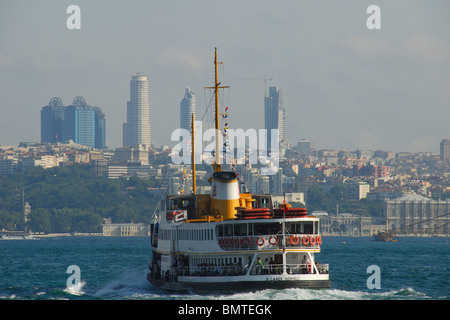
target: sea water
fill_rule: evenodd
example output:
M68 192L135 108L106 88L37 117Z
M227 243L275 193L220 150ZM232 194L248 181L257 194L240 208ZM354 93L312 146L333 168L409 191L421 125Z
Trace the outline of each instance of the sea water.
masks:
M450 282L449 265L450 241L446 238L400 238L398 242L377 242L367 237L323 237L322 251L315 256L319 263L329 263L332 285L331 289L299 289L265 290L231 294L200 295L193 292L186 294L167 293L151 285L146 278L150 252L150 242L148 237L54 237L29 240L0 240L0 299L7 300L158 300L366 300L448 300L450 296ZM368 279L374 275L369 266L378 266L379 288L370 288ZM74 285L68 285L68 278L74 275L67 270L70 265L79 267L79 281Z

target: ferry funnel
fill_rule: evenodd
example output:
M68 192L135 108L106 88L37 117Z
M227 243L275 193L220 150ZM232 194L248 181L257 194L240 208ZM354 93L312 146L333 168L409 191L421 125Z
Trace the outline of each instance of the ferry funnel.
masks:
M222 171L218 171L213 173L211 180L211 192L210 213L214 215L221 215L225 219L234 219L236 218L235 214L237 213L236 207L239 207L240 203L240 196L239 185L236 173L234 172Z

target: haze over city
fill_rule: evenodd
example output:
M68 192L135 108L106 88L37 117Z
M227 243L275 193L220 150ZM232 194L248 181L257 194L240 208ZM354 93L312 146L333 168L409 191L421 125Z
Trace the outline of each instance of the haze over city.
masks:
M0 145L18 145L19 141L40 141L40 110L54 97L59 97L68 105L75 96L83 96L88 104L101 107L106 116L106 145L111 148L122 146L122 125L126 120L126 106L129 99L131 75L140 71L148 76L152 144L174 146L170 140L171 132L179 126L179 106L187 86L197 95L197 120L205 113L212 93L203 88L213 84L213 67L214 47L218 47L219 58L224 64L219 70L219 81L231 88L221 97L229 110L230 128L264 128L264 104L265 86L277 86L283 90L283 104L286 110L285 137L292 142L308 139L321 149L364 149L417 152L424 151L439 152L439 141L450 136L450 91L450 23L448 19L449 1L319 1L175 1L153 2L132 0L128 1L12 1L0 0ZM381 7L381 30L371 30L366 27L367 9L373 3ZM66 27L67 9L73 3L81 8L81 30L71 30Z

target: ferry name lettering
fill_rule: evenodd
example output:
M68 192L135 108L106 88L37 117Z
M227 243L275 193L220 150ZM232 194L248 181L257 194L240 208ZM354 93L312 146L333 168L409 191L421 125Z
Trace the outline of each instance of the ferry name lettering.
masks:
M287 276L288 277L266 277L266 281L275 281L292 280L297 280L299 279L295 277L291 277Z

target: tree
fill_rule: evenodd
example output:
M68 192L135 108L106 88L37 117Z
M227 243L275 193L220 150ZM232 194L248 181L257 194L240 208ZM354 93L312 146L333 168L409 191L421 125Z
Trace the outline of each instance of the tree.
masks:
M34 210L30 213L30 217L29 228L32 232L39 232L48 233L52 231L51 224L51 220L50 213L47 209L41 208L39 208Z

